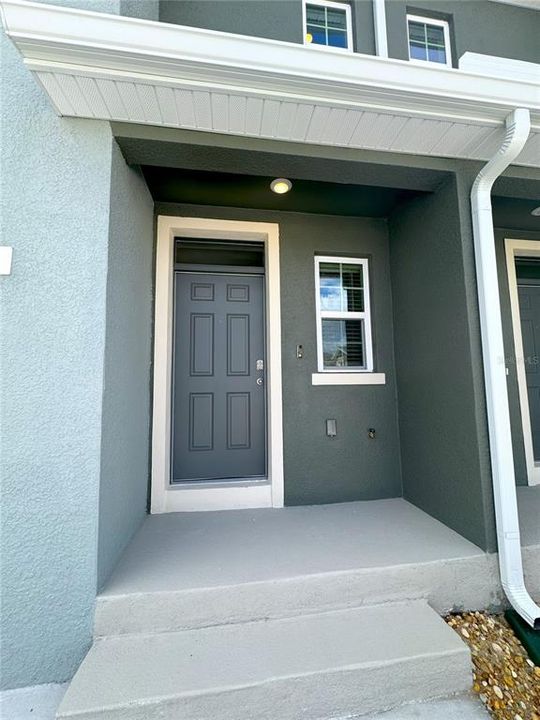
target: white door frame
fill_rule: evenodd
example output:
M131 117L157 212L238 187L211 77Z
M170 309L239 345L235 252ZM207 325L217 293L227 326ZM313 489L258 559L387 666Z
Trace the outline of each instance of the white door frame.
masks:
M283 470L281 339L279 249L279 228L278 224L183 217L159 216L157 224L153 408L152 439L151 513L267 507L282 507L284 503ZM267 477L263 480L254 480L199 483L186 483L174 485L170 484L171 444L173 326L173 291L174 247L175 237L183 237L237 241L261 241L265 246L267 374L267 443L268 450Z
M526 458L528 485L540 485L540 463L535 462L534 456L531 424L524 356L517 278L515 263L517 257L540 257L540 241L515 239L505 239L506 260L511 307L516 365L523 433Z

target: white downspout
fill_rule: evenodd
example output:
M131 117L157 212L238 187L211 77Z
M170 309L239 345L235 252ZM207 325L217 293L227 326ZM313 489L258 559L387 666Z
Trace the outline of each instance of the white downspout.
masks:
M386 19L385 0L373 0L373 11L374 21L375 39L376 55L382 57L388 57L388 49L387 32Z
M494 182L515 159L524 147L530 132L530 117L528 109L517 109L506 118L506 133L502 144L498 151L479 173L472 187L471 196L473 228L480 317L492 471L501 582L509 602L524 620L534 628L540 629L540 608L531 598L524 583L510 418L498 277L491 200L491 190Z

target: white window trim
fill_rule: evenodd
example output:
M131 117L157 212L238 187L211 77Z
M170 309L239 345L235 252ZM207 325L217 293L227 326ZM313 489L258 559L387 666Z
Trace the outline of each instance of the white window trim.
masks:
M354 52L353 43L352 20L351 5L348 3L335 2L331 0L303 0L302 7L303 39L303 45L325 51L349 52L350 53ZM307 4L343 10L345 10L347 31L347 48L342 48L307 42L306 38L307 32L307 13L306 6Z
M339 376L373 374L373 354L371 316L371 306L369 272L369 262L367 258L362 258L343 256L315 256L315 275L317 342L317 354L318 374L331 376L336 380ZM364 291L364 312L355 312L322 311L320 304L320 264L324 262L354 264L361 265L363 269ZM362 369L356 368L324 368L322 334L322 319L329 318L358 319L364 320L364 331L366 367ZM355 384L351 382L338 380L334 383L317 381L317 377L312 375L312 384ZM356 384L366 384L362 382Z
M434 19L429 17L407 14L406 19L407 40L409 60L411 63L419 65L428 65L442 67L452 67L452 56L450 38L450 31L449 22L445 20ZM440 63L428 60L420 60L411 58L410 53L409 21L418 22L443 28L446 56L446 63Z
M181 217L159 216L157 226L154 360L153 418L152 430L151 513L236 509L264 507L284 507L282 405L281 336L279 250L279 228L278 224ZM268 462L267 477L261 481L242 480L235 482L190 483L174 485L170 484L171 443L173 324L173 275L175 238L182 236L236 241L262 241L265 247L267 371L267 398L268 406L267 429Z
M521 329L521 319L519 301L517 276L515 262L517 257L540 257L540 241L513 239L506 239L505 244L507 271L511 308L516 366L526 461L528 482L529 486L540 485L540 464L535 462L534 455L526 374L524 360L523 340Z

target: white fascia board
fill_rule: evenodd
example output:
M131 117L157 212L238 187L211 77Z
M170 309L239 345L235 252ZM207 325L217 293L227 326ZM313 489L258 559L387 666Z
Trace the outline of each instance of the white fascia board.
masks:
M513 80L443 67L417 65L404 61L354 53L318 53L303 45L183 26L16 0L0 0L0 7L6 32L22 54L27 66L33 71L74 72L107 78L131 78L158 85L193 86L293 98L338 106L343 105L390 110L418 116L458 119L486 124L499 124L515 106L530 109L534 125L540 126L540 85L529 80Z

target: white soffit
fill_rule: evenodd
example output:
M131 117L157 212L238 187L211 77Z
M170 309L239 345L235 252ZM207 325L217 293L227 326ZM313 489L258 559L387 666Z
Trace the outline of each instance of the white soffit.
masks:
M353 53L323 52L302 45L16 0L0 0L4 28L60 115L109 120L290 141L455 158L488 159L499 146L504 133L504 119L516 106L530 109L534 131L519 159L519 164L540 166L540 83L529 70L520 75L513 66L511 80L495 70L483 72L415 64L403 61Z

